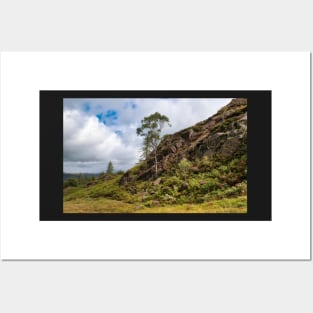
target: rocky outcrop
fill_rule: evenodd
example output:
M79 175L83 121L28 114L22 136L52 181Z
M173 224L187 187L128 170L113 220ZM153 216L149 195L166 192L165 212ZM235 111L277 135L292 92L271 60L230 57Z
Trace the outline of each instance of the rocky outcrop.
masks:
M230 103L221 109L214 115L209 118L190 127L171 135L166 135L161 142L157 151L158 169L159 175L168 170L184 158L192 161L198 158L206 157L227 160L246 153L247 147L247 99L233 99ZM154 158L151 154L144 163L126 172L120 182L122 185L135 180L140 180L155 179L155 169Z

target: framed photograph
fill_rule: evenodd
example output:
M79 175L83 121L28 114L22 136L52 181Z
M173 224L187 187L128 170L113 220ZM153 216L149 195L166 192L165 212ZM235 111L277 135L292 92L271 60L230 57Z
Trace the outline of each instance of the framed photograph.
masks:
M40 220L271 220L271 91L40 91Z
M310 52L2 52L1 57L1 215L0 240L1 258L7 260L297 260L311 260L310 220Z

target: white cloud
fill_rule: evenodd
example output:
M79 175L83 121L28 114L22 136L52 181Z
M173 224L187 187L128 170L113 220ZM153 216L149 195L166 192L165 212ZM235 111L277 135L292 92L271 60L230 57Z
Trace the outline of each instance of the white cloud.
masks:
M95 116L86 115L82 112L77 110L69 110L65 109L63 114L64 122L64 135L63 142L64 172L99 172L104 170L110 160L120 169L126 169L134 164L138 157L138 150L136 146L123 143L122 139L111 129L102 123L101 124Z
M213 115L223 106L229 103L231 99L119 99L64 99L64 172L87 172L96 173L105 170L110 159L113 163L116 170L126 170L135 164L138 160L142 139L136 135L136 128L140 126L140 121L145 117L155 112L159 112L169 117L172 127L165 127L163 133L173 133L182 129L188 127Z

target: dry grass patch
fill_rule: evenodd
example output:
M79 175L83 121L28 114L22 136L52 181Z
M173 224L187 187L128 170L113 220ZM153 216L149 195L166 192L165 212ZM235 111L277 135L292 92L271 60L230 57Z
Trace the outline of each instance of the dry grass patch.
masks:
M243 196L241 197L209 201L205 203L197 204L190 204L172 205L160 206L146 207L141 204L131 204L120 201L103 198L88 199L84 198L66 201L64 203L64 213L247 213L247 198Z

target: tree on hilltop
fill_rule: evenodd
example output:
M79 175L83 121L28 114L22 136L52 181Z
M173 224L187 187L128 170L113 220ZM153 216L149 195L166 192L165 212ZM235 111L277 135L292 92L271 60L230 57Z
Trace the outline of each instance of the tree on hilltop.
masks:
M171 126L169 119L166 115L162 115L158 111L146 117L141 121L141 127L137 128L136 132L138 136L142 136L144 138L143 143L143 147L142 149L144 158L147 159L148 155L150 155L152 152L154 156L155 170L156 177L158 174L157 149L161 140L161 132L165 125Z

